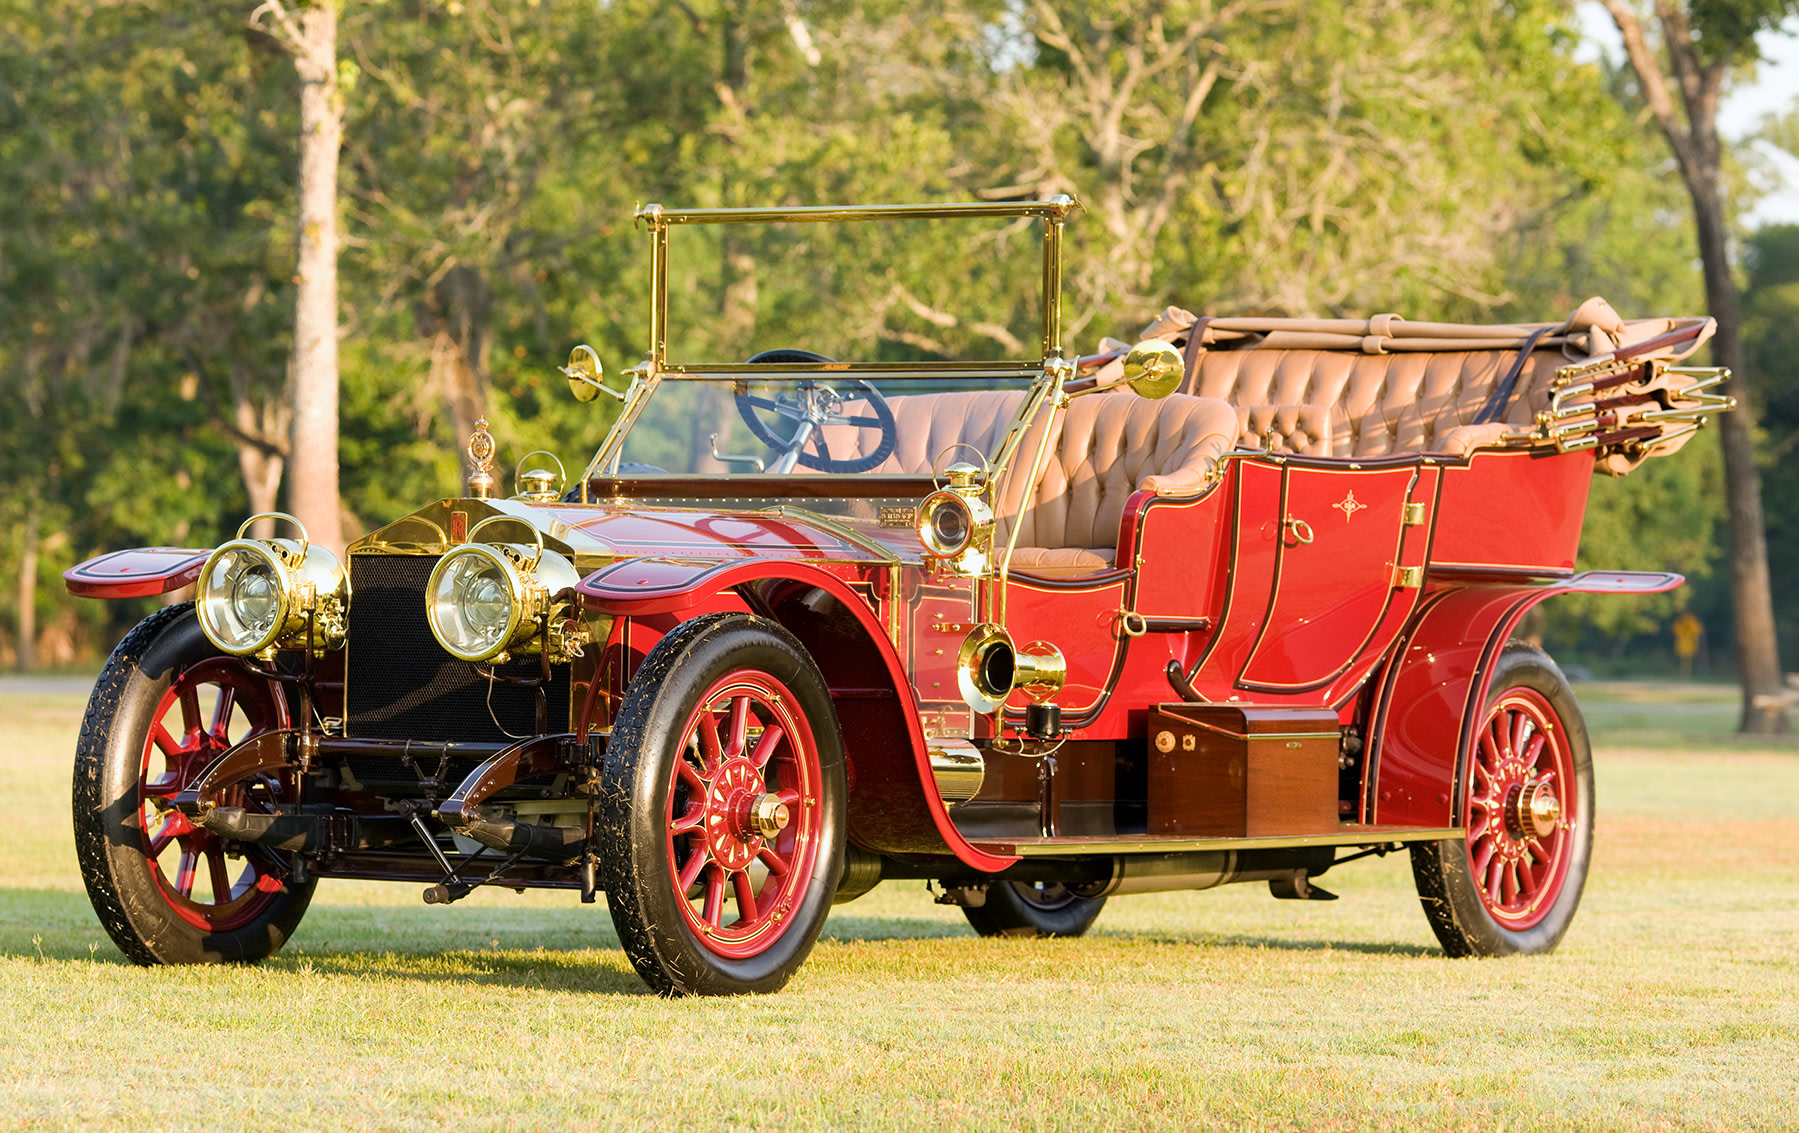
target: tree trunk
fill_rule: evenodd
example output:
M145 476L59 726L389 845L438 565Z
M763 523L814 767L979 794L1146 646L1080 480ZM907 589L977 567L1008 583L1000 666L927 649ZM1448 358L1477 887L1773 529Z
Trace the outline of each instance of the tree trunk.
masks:
M472 469L464 446L477 421L486 415L487 365L489 350L488 322L491 310L491 292L479 270L460 264L446 271L424 300L414 305L415 326L431 345L431 388L443 399L458 450L462 452L464 478Z
M36 640L35 607L39 538L39 510L36 501L32 499L27 508L23 536L17 590L17 632L16 667L22 673L35 668L35 644Z
M307 6L297 13L305 47L294 56L301 83L301 114L297 296L293 361L294 409L289 508L305 525L312 541L341 553L344 547L340 521L338 450L338 275L337 181L343 110L336 79L336 6L328 3Z
M1741 732L1771 735L1791 731L1781 695L1785 692L1775 630L1759 472L1755 462L1752 432L1753 415L1745 375L1738 293L1730 271L1727 228L1716 182L1692 177L1688 185L1694 203L1709 313L1718 323L1711 346L1713 362L1732 371L1726 390L1737 399L1738 409L1718 416L1725 471L1730 544L1729 565L1739 670L1743 693Z

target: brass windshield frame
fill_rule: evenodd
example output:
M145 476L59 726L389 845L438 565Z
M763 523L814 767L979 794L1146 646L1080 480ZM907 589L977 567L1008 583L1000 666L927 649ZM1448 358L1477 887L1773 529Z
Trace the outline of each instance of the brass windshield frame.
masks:
M633 216L640 225L648 224L651 243L650 351L643 361L625 372L631 379L620 415L581 476L581 499L587 501L589 481L618 466L626 435L663 379L701 379L724 376L795 381L823 373L858 380L930 377L957 379L1022 380L1059 385L1063 377L1061 290L1063 231L1069 215L1084 208L1073 196L1058 195L1048 200L852 206L799 206L783 208L668 209L656 203L639 207ZM1033 218L1044 220L1041 257L1042 358L993 362L835 363L677 363L667 358L669 289L668 235L671 227L684 225L863 222L929 219L1010 219ZM1017 446L1015 441L993 456L988 488L992 492ZM1026 428L1044 401L1042 395L1027 398L1020 422Z

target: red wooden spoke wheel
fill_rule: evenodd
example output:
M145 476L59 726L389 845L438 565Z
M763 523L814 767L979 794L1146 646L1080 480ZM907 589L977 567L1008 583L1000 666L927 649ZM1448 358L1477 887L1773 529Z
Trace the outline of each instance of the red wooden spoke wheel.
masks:
M1547 916L1566 879L1574 839L1561 817L1576 786L1564 731L1556 725L1555 709L1535 689L1520 687L1507 690L1490 708L1471 755L1466 844L1474 882L1491 917L1513 931L1530 928Z
M1544 653L1532 647L1514 644L1501 655L1492 677L1486 710L1466 758L1461 815L1467 840L1415 845L1411 853L1421 900L1438 938L1452 956L1550 952L1560 941L1578 906L1590 859L1593 803L1590 748L1576 701L1564 677Z
M178 673L151 716L154 721L144 742L138 790L140 831L151 876L173 911L195 927L211 931L230 930L254 921L283 889L273 856L258 851L230 853L219 836L195 826L169 804L219 754L251 735L282 726L277 692L264 680L251 675L236 658L211 658ZM224 804L268 811L276 800L266 783L232 788Z
M168 803L219 754L256 732L287 726L280 687L252 673L239 659L221 654L204 636L189 604L163 610L136 627L114 651L94 688L78 745L73 787L76 847L90 899L114 942L132 959L142 964L255 961L276 952L295 929L310 900L314 885L290 880L286 857L257 846L230 846L173 810ZM289 786L271 777L232 787L220 803L265 812L281 801Z
M626 953L647 984L665 994L723 994L777 990L807 956L828 914L842 867L846 787L841 735L826 683L803 646L778 624L746 614L713 614L684 623L659 641L632 679L608 743L596 829L609 908Z
M768 673L747 670L723 677L703 694L689 721L668 797L668 855L688 926L705 947L729 959L753 956L778 938L780 929L808 887L815 866L821 817L818 744L792 690Z

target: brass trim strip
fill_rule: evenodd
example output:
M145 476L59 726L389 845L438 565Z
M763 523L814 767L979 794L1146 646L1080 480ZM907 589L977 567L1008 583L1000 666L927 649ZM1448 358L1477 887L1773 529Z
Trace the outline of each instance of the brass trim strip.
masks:
M662 377L677 380L691 380L720 377L737 377L776 380L800 380L819 376L903 379L925 377L952 378L1000 378L1030 381L1039 377L1043 369L1042 362L1015 360L994 362L936 362L826 363L668 362L659 369Z
M1062 222L1074 211L1085 211L1079 201L1065 194L1047 200L918 204L856 205L669 209L655 203L640 207L634 214L637 219L649 221L654 229L674 224L745 224L791 222L799 223L962 218L1003 218L1038 217Z
M1349 846L1466 839L1466 831L1460 828L1437 828L1381 829L1377 827L1348 827L1342 833L1302 836L1187 839L1120 838L1113 840L1034 840L1011 843L976 843L990 852L1008 852L1020 857L1061 857L1079 854L1122 854L1291 848L1322 846Z

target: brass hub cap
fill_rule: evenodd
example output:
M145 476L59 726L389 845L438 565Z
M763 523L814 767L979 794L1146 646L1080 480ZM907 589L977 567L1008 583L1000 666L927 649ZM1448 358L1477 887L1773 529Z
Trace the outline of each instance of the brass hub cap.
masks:
M1515 784L1508 790L1504 810L1504 820L1507 831L1515 839L1543 838L1553 832L1560 824L1561 804L1554 791L1552 784L1542 779L1522 784Z

